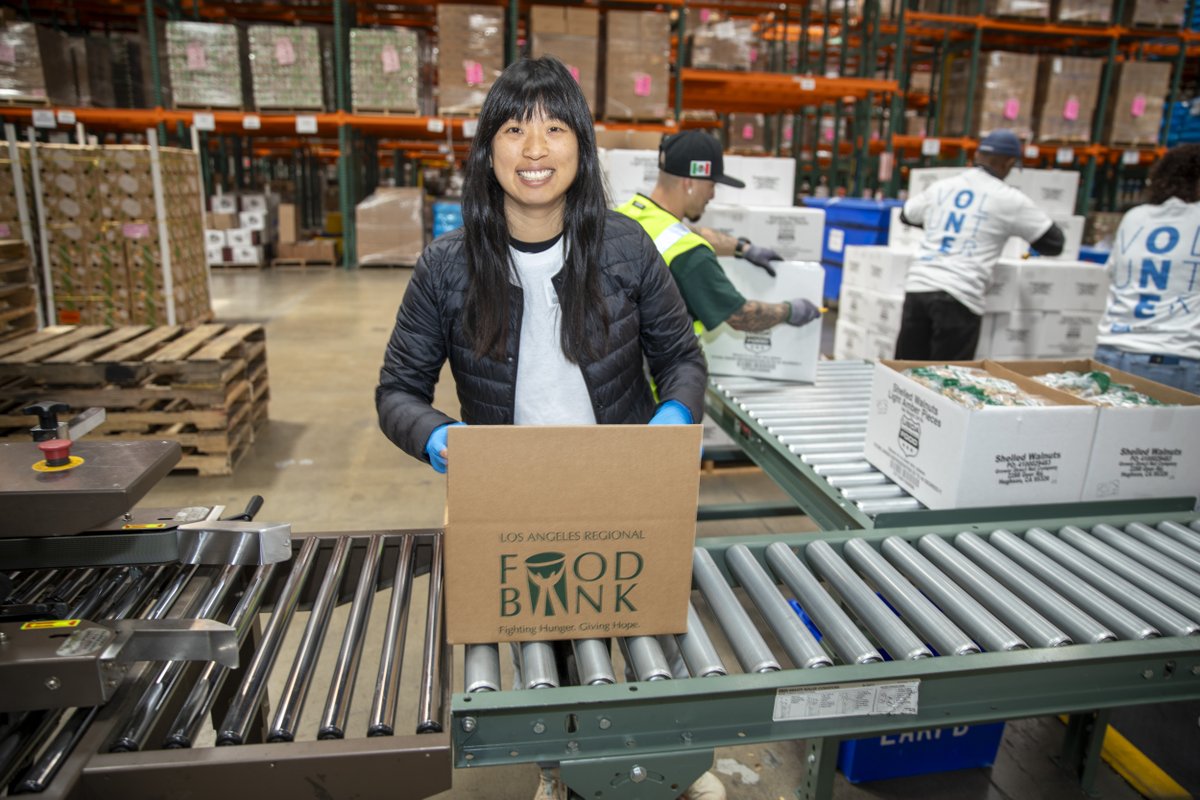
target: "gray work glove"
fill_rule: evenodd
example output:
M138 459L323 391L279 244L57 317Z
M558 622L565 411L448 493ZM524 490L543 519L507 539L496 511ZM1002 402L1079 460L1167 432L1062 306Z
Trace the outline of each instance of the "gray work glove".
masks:
M741 257L764 270L772 277L776 277L776 271L770 262L783 260L781 256L773 250L767 247L750 244L743 249Z
M808 324L820 318L821 314L820 309L811 302L805 299L797 299L788 303L789 307L789 314L787 319L787 323L793 326L800 327Z

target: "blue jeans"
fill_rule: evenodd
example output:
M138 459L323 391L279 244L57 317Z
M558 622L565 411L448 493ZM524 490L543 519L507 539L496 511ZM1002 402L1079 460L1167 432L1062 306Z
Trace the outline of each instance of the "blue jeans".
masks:
M1096 360L1115 368L1141 377L1196 394L1200 394L1200 360L1178 357L1155 356L1129 352L1110 346L1098 346L1095 356Z

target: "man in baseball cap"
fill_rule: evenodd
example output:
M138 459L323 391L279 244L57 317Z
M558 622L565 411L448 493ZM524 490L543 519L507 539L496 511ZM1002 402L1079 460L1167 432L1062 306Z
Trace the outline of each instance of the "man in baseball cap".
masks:
M1022 157L1024 147L1016 134L1006 129L989 132L980 142L975 157L976 168L935 183L905 203L900 219L906 224L925 228L921 244L909 267L896 358L908 360L966 360L974 358L980 335L985 296L992 279L992 272L1009 237L1025 238L1039 255L1056 256L1063 251L1065 236L1051 218L1021 191L1003 181Z
M744 189L744 182L725 174L723 153L719 141L702 130L689 130L664 138L660 146L658 179L650 194L639 194L616 209L638 222L650 236L673 275L693 319L704 328L712 329L724 322L741 331L763 331L783 322L799 327L820 318L820 310L807 299L778 303L747 300L730 282L717 260L717 255L733 255L747 260L775 276L771 262L782 260L772 249L753 245L748 239L728 237L709 230L694 231L683 220L696 223L713 197L716 183Z

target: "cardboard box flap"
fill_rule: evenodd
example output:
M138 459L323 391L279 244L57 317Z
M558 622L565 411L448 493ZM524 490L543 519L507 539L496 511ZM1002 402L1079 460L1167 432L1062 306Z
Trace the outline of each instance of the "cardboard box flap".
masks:
M1075 360L1037 360L992 362L995 366L1014 375L1013 380L1020 376L1033 376L1070 371L1085 373L1093 371L1101 371L1111 375L1115 382L1131 386L1137 391L1153 398L1167 405L1190 406L1200 406L1200 396L1153 381L1131 373L1125 372L1091 359L1077 359ZM1055 394L1066 394L1061 391Z

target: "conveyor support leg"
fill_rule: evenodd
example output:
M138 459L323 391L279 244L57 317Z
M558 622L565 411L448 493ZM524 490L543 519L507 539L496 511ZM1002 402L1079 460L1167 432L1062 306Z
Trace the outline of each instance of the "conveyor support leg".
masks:
M803 785L796 792L798 800L831 800L833 793L839 740L833 738L807 739L806 772Z
M692 751L651 755L635 758L607 758L570 760L561 762L561 778L571 790L585 798L632 800L673 800L683 794L696 779L711 767L713 760L713 750Z
M1110 715L1108 710L1078 714L1073 714L1068 718L1067 727L1060 758L1060 763L1078 777L1081 790L1090 797L1095 795L1094 785L1101 759L1101 752Z

